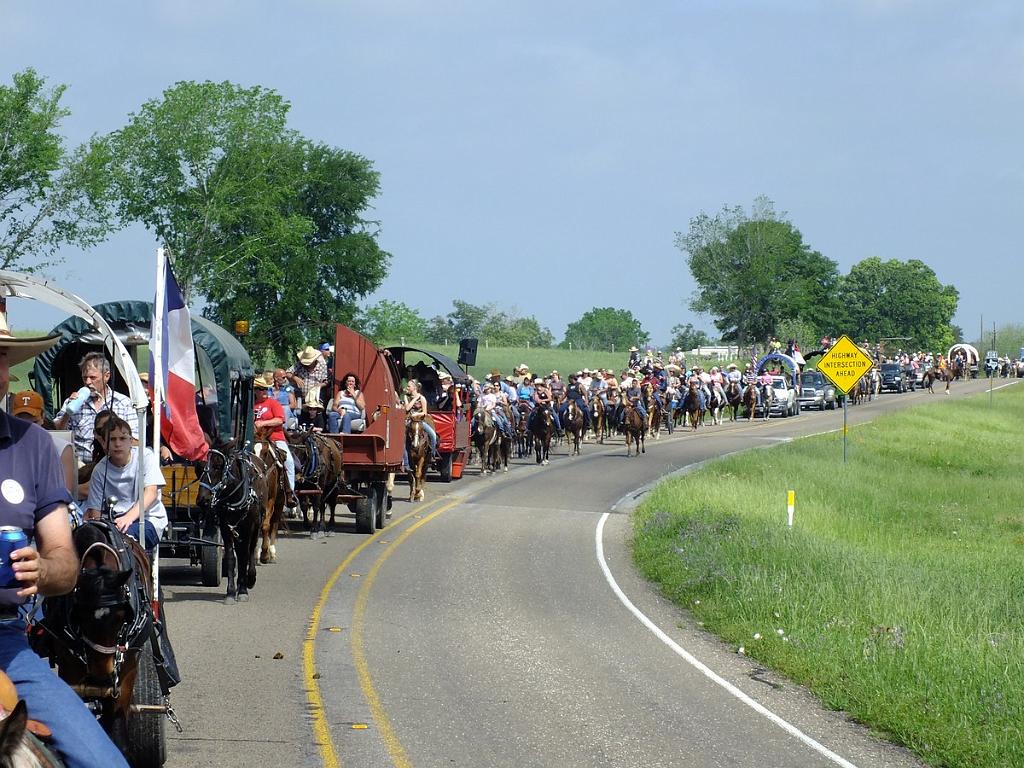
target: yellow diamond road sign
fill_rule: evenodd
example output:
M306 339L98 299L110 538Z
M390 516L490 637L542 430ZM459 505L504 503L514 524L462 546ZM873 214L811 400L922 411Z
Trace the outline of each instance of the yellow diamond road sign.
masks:
M842 335L822 358L817 365L817 370L824 374L841 391L846 395L854 387L861 378L873 366L873 360L846 335Z

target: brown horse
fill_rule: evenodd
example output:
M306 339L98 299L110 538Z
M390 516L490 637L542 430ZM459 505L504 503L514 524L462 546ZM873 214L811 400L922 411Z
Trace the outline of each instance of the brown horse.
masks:
M627 457L631 455L632 445L636 446L635 456L645 452L645 422L628 397L623 397L622 426L625 437L625 441L627 448Z
M409 502L423 501L426 469L431 452L430 441L424 426L424 421L428 421L433 427L433 419L429 415L415 414L407 418L406 435L406 442L408 455L410 492Z
M703 413L700 404L699 389L695 381L691 381L688 385L680 404L679 410L682 411L692 430L696 430L702 421Z
M309 527L311 539L331 534L327 526L327 512L330 511L330 526L334 526L337 500L345 485L342 447L340 441L314 431L301 430L286 433L288 444L294 458L296 469L296 494L298 495L303 518Z
M743 406L747 415L747 420L750 421L755 417L757 409L758 397L757 385L752 382L747 384L743 392Z
M740 408L743 403L743 392L738 381L730 381L726 389L726 406L732 409L730 420L734 422L737 421L738 415Z
M580 445L584 427L584 418L583 413L578 406L576 400L570 400L566 408L565 416L562 420L562 426L565 433L571 441L569 452L570 456L580 454Z
M509 405L510 417L510 422L513 426L515 438L516 458L524 458L529 455L531 447L531 437L528 430L528 420L531 410L526 403L519 401Z
M528 421L529 432L533 439L536 463L540 465L545 465L549 463L550 446L554 429L554 425L549 405L543 404L536 407Z
M45 650L61 678L92 707L101 725L118 748L135 764L149 764L163 744L145 743L138 735L146 718L160 717L161 729L163 715L133 712L133 704L157 704L157 701L135 701L136 694L142 696L136 681L140 674L155 676L154 650L155 622L152 607L152 587L150 563L145 551L134 539L120 532L113 523L103 519L85 522L74 531L74 544L82 562L75 589L70 595L46 598L41 628L48 639Z
M644 406L647 413L647 435L653 435L656 440L660 438L660 429L661 425L662 411L654 395L654 386L649 382L641 385L641 395Z
M950 384L954 377L951 371L945 368L933 367L925 371L922 383L927 388L930 393L934 394L934 390L933 386L935 381L945 382L945 394L950 394Z
M259 563L264 564L277 562L276 543L286 501L292 490L288 486L288 482L284 451L269 440L273 428L262 427L256 430L253 452L263 463L266 468L266 481L269 492L261 519L261 545Z

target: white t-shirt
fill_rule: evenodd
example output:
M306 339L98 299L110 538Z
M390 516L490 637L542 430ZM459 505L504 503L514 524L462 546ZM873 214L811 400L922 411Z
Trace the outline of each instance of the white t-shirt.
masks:
M102 510L104 499L113 496L119 498L114 507L116 517L122 516L136 501L135 485L138 472L138 448L132 448L130 461L123 467L118 467L110 462L108 457L104 457L95 466L90 479L90 491L84 508ZM146 448L144 452L145 458L144 486L154 485L161 487L166 484L153 450ZM146 520L153 524L159 538L168 524L166 511L159 492L155 503L146 510Z

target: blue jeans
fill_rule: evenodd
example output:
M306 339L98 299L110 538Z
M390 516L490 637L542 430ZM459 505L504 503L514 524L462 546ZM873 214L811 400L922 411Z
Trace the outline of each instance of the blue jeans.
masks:
M159 544L159 537L153 524L147 520L145 524L146 539L143 545L147 553L152 553L153 549ZM137 520L128 527L126 533L137 541L141 541L139 535L139 521Z
M353 430L352 425L353 421L360 420L362 416L346 411L342 414L335 411L328 412L329 428L330 433L338 433L351 434Z
M13 681L21 698L25 700L30 717L47 725L52 729L54 746L69 768L127 768L127 762L77 695L50 669L49 664L29 648L24 622L18 620L0 622L0 666ZM159 715L143 715L154 718Z

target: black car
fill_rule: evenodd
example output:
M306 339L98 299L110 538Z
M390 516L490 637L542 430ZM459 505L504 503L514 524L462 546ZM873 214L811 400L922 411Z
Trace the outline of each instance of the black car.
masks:
M881 387L882 391L893 391L899 393L906 392L910 387L906 372L900 364L890 363L886 363L881 365Z

